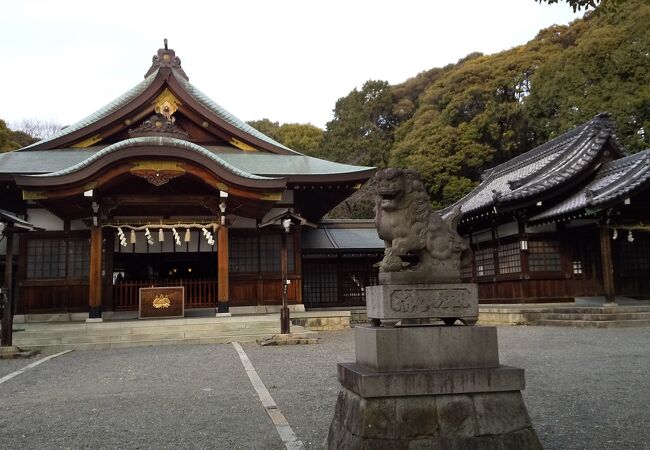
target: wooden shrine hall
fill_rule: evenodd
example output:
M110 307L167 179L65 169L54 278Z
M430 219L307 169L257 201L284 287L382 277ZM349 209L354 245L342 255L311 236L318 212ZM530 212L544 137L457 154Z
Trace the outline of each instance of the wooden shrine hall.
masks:
M289 303L302 304L301 229L315 222L374 175L374 168L340 164L306 156L286 147L237 119L191 84L182 67L180 59L166 46L158 51L143 81L103 108L48 138L27 147L0 156L0 182L3 192L0 207L28 220L40 230L20 234L15 281L15 314L89 312L89 319L100 319L105 311L138 310L140 288L174 286L184 287L184 308L216 308L224 314L233 308L281 304L283 288L282 267L286 265ZM282 261L283 241L288 257Z
M478 282L480 301L484 303L514 303L572 301L577 297L605 297L607 303L614 303L616 296L643 299L650 299L650 195L650 149L629 156L624 153L613 131L613 124L608 114L602 113L585 123L532 150L484 172L480 183L473 191L443 212L447 213L458 204L464 213L458 229L470 242L473 250L473 263L463 269L464 279Z

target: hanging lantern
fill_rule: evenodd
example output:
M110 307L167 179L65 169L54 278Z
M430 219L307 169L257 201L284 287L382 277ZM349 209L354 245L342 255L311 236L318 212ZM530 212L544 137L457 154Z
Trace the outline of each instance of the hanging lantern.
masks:
M164 233L162 228L159 229L158 238L159 242L163 242L164 240Z
M631 231L630 229L627 237L628 242L632 243L633 241L634 243L634 238L632 233L632 229Z
M135 244L136 242L136 233L134 229L131 229L130 236L130 242L131 244Z
M187 228L185 233L184 240L186 242L190 242L191 238L190 230L191 229Z
M612 239L615 240L616 240L618 236L617 229L614 229L612 236Z

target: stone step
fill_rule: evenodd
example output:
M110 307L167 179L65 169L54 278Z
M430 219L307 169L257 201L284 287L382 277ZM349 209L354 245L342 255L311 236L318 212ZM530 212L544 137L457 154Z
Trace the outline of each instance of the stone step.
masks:
M650 326L650 319L618 320L598 320L594 321L586 320L555 320L543 319L541 320L536 320L535 325L551 326L578 327L603 328L618 328L633 327Z
M210 318L174 319L155 319L143 320L109 321L97 323L73 322L39 323L28 323L16 324L16 326L29 331L49 330L70 330L74 329L83 330L91 330L111 329L118 328L122 329L131 328L145 328L163 326L203 326L218 325L242 327L252 323L267 324L279 323L279 315L274 316L266 316Z
M237 332L249 330L272 330L279 329L279 321L274 322L254 322L211 324L205 324L152 326L146 327L95 327L99 324L88 324L86 328L70 327L68 328L60 327L32 329L16 332L21 335L37 337L45 335L53 335L57 334L71 336L80 336L91 335L95 336L110 335L141 334L171 333L176 332L192 331L196 332L217 330L222 331Z
M102 342L72 343L63 344L61 343L53 343L48 345L40 344L17 344L21 349L30 350L46 350L49 352L56 352L70 349L81 350L93 350L113 348L141 347L167 345L189 345L212 344L218 344L234 342L255 342L269 338L274 334L257 334L247 335L243 334L237 335L229 335L188 339L168 339L156 340L156 339L136 341Z
M581 320L602 321L625 320L633 320L650 319L650 312L638 312L612 313L608 314L604 313L595 313L591 314L581 313L543 313L535 314L533 320Z
M145 346L175 344L208 344L232 342L232 341L247 342L261 341L279 333L279 327L271 329L255 330L247 329L237 333L225 330L217 330L201 332L186 331L177 333L105 335L81 335L72 337L63 335L25 339L17 335L14 340L15 344L22 349L45 349L52 351L59 349L63 350L73 348L79 350L139 346ZM305 330L298 326L292 326L292 334L308 339L317 339L317 333Z

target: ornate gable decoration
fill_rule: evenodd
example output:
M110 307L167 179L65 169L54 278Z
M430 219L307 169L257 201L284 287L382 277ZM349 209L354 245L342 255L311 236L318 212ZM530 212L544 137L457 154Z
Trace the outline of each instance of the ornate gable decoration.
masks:
M168 42L166 38L164 40L164 48L158 50L157 55L153 56L152 61L152 65L145 75L146 78L157 70L157 69L165 67L173 69L185 79L189 81L188 77L185 73L181 66L181 61L179 57L175 56L174 50L168 49Z
M175 124L175 120L172 116L169 120L164 114L153 114L138 127L128 131L130 137L155 136L163 136L186 140L187 140L189 136L187 132Z

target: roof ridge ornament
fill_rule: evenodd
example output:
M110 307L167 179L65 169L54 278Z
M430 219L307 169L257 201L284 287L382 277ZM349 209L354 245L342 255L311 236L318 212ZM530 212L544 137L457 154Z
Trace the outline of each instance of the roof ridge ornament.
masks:
M152 115L141 123L137 128L131 129L128 131L129 137L156 136L165 136L185 140L189 138L188 133L176 124L173 117L169 118L160 113L157 113Z
M167 38L164 38L164 48L158 49L157 54L153 56L151 66L145 75L145 79L157 70L161 68L171 68L181 75L184 79L189 81L188 77L182 68L180 58L176 56L174 50L168 48L168 42Z

